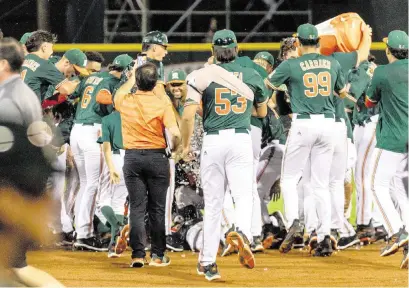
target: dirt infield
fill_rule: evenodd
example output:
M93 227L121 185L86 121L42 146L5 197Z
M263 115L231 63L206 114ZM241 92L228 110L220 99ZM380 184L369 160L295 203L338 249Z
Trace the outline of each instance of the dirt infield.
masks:
M256 268L248 270L240 266L236 255L217 259L222 279L218 282L209 282L202 276L198 276L195 269L198 254L187 251L179 253L169 253L172 262L170 266L162 268L145 266L141 269L129 268L130 256L129 252L117 259L108 259L106 253L64 251L60 250L50 251L33 251L28 253L28 262L32 265L50 273L67 286L228 286L350 286L365 286L369 287L378 286L408 286L408 271L399 269L399 265L402 258L402 251L392 256L380 258L379 253L380 245L369 245L358 250L354 248L339 252L330 258L320 258L310 257L306 251L292 251L286 255L282 255L277 251L271 250L256 256Z

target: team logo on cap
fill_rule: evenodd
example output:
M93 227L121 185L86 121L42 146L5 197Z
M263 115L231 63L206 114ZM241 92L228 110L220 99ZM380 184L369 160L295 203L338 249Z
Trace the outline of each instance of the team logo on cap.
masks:
M178 74L179 73L176 72L172 73L172 79L178 79Z

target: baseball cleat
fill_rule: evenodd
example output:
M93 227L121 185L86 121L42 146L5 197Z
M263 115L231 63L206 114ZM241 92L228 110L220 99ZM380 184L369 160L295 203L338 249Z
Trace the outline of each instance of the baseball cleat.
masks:
M202 266L199 262L197 265L197 271L198 275L204 275L207 280L210 281L216 280L221 278L221 275L219 274L217 264L215 263L210 264L206 266Z
M182 241L178 241L175 236L171 235L167 235L166 238L166 248L167 248L172 251L177 252L183 252L184 248L182 243L179 243Z
M128 245L128 243L126 238L127 232L129 235L129 224L125 226L124 227L120 233L116 240L116 243L114 251L118 255L123 253L126 249Z
M90 237L92 238L81 239L77 239L74 243L73 246L73 250L87 250L91 251L104 252L108 251L108 248L106 248L102 247L101 243L94 237Z
M271 248L272 244L274 240L274 234L270 233L268 233L265 237L263 241L262 242L263 247L264 249L268 249Z
M323 240L324 241L319 242L316 249L314 254L312 255L315 257L324 257L331 256L332 252L333 252L331 240L329 235L326 235Z
M254 253L259 252L263 252L264 250L264 248L261 241L261 237L253 237L253 243L251 243L250 247L252 252Z
M371 243L374 243L380 240L384 240L386 241L388 237L388 234L383 225L376 227L375 228L375 235L370 240Z
M389 256L395 254L399 249L401 247L408 245L408 233L403 229L405 228L401 228L399 232L395 234L391 237L392 244L389 244L383 248L382 247L381 253L381 257Z
M169 257L166 255L164 255L161 257L155 254L152 254L152 257L150 263L149 261L149 266L160 267L164 267L170 265L171 263L170 257Z
M369 244L372 238L374 238L375 234L375 230L372 224L372 221L370 221L368 225L357 225L357 232L356 230L357 237L363 245L365 245Z
M346 237L341 237L338 242L337 248L339 249L337 250L343 250L348 248L352 246L360 243L360 240L358 239L356 233L354 236Z
M409 256L408 253L408 246L407 244L404 248L403 254L403 258L401 262L400 268L403 269L408 269Z
M293 245L295 241L303 241L303 231L298 219L295 219L286 236L284 240L280 246L279 251L282 253L287 253L291 250Z
M249 242L246 236L240 232L232 231L227 235L226 239L226 243L227 243L233 246L238 249L239 259L240 263L245 267L251 269L255 268L255 259L249 245Z

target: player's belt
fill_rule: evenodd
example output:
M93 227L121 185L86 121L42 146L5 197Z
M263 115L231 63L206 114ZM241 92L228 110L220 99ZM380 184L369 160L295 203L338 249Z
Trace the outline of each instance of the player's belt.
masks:
M296 117L296 119L311 119L311 115L309 114L297 114ZM334 114L332 113L326 113L324 114L317 114L320 115L324 115L324 118L330 118L334 119Z
M235 133L239 134L240 133L245 134L249 134L249 133L248 129L244 128L235 128ZM207 136L208 135L219 135L219 130L214 130L216 131L211 131L205 132ZM228 130L230 129L225 129Z
M120 150L113 150L112 153L114 154L118 154L116 155L120 154Z
M342 118L336 117L335 118L335 122L342 122L341 119Z

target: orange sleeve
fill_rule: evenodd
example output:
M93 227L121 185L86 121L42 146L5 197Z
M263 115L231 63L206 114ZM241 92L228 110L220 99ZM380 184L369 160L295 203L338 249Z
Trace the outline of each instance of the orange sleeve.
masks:
M177 123L175 115L173 111L172 105L166 105L166 107L164 111L163 120L164 126L168 128L174 127L177 126Z
M100 104L109 105L113 103L112 100L112 95L110 91L106 89L101 89L96 96L96 102Z
M375 107L377 103L376 101L372 101L367 95L365 98L365 105L367 108L371 108Z

